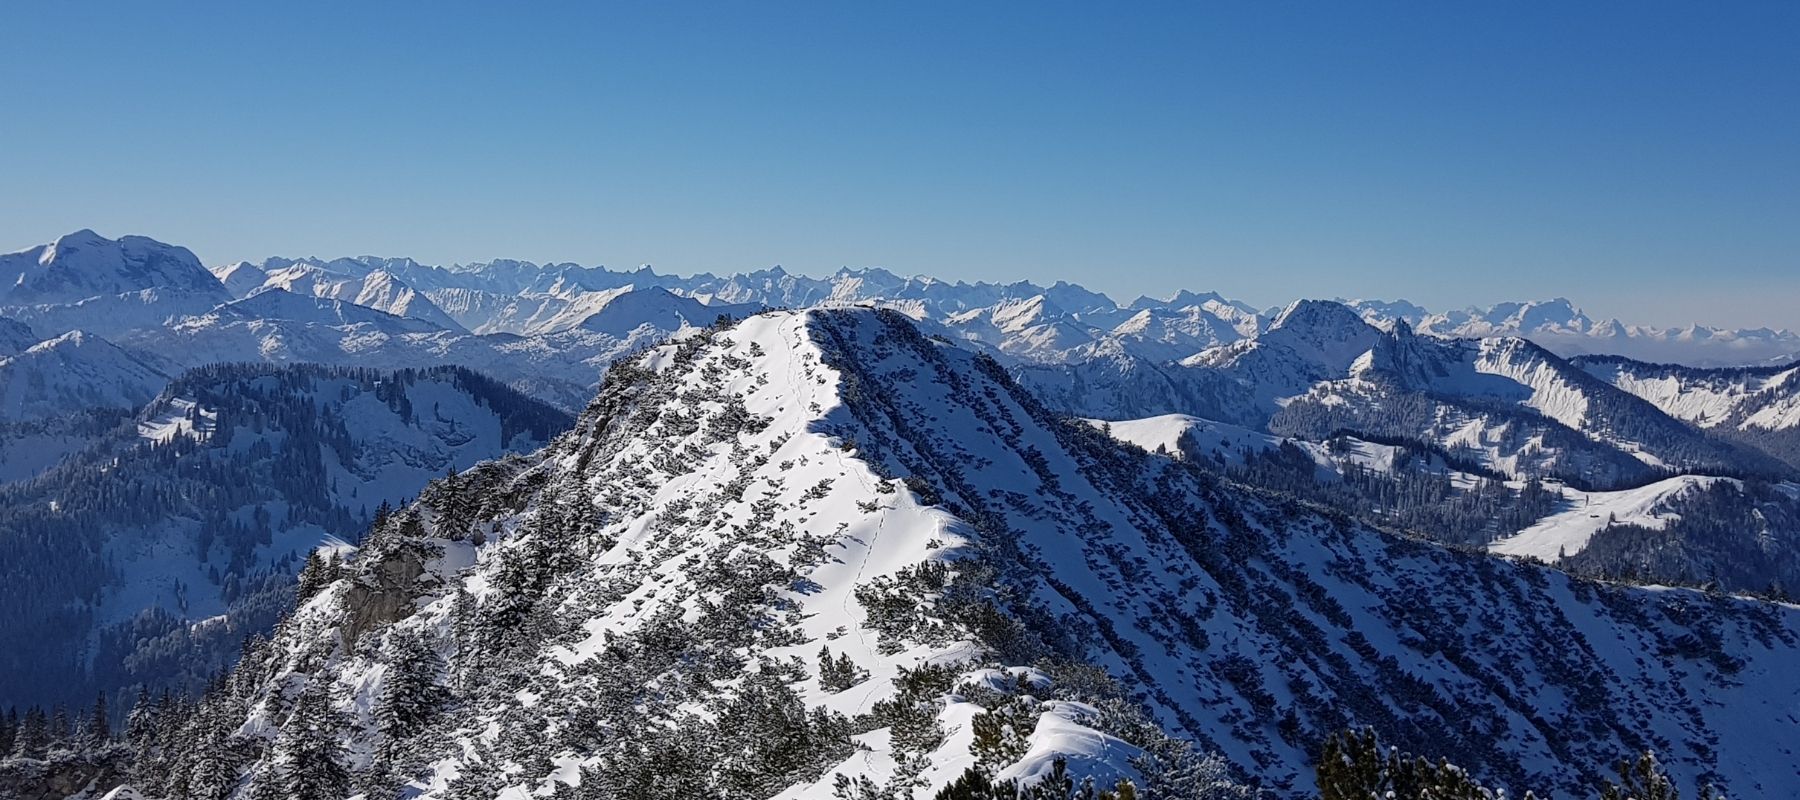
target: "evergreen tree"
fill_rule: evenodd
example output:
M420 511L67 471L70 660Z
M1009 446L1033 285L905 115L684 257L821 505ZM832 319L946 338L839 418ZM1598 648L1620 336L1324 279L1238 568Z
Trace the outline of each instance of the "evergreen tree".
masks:
M847 653L833 657L828 647L822 647L819 656L819 680L821 688L832 693L841 692L853 687L868 677L868 672L857 666Z
M73 718L64 704L58 704L49 723L48 732L51 747L68 746L74 739L75 728Z
M157 746L159 722L158 707L154 705L147 687L140 687L137 697L126 719L125 737L133 752L132 773L141 786L151 782L151 773L155 768L154 760L160 755Z
M308 553L305 563L298 576L296 591L296 603L303 604L335 579L327 562L316 549Z
M85 733L89 744L93 746L101 746L110 742L112 738L110 717L104 691L100 692L96 698L95 704L88 717Z
M349 794L351 776L343 764L344 754L340 737L345 723L332 707L326 689L321 683L309 683L298 699L274 745L269 772L259 778L256 797L282 797L291 800L340 800Z
M1668 777L1652 751L1646 751L1634 760L1622 760L1614 767L1619 779L1617 783L1609 781L1601 788L1601 800L1679 800L1680 794ZM1710 787L1702 789L1701 796L1704 800L1712 795Z
M1446 761L1433 762L1392 749L1384 749L1372 730L1342 732L1326 741L1315 770L1320 800L1366 800L1391 797L1419 800L1492 800L1494 793L1470 779L1464 771Z
M240 766L236 754L227 739L224 725L219 721L210 720L202 724L201 739L187 752L182 754L185 765L186 796L192 800L226 800L238 785Z
M18 730L19 721L16 708L11 708L4 714L0 714L0 758L4 758L12 753Z
M16 758L42 759L46 755L51 744L48 718L41 708L34 707L27 710L17 728L12 754Z
M447 690L437 682L444 667L443 662L431 645L420 634L404 632L394 635L393 650L373 712L375 722L384 739L384 751L423 731L436 715L449 696Z
M352 789L368 800L393 800L399 796L403 780L396 774L392 761L384 755L378 753L368 765L356 773Z

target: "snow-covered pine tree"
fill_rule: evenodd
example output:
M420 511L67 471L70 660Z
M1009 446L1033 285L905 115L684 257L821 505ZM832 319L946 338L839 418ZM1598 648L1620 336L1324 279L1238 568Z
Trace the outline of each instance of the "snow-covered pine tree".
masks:
M296 591L297 603L304 603L335 578L328 566L327 560L316 549L308 553L305 563L298 576Z
M375 722L383 737L383 749L420 733L434 719L448 696L448 691L437 682L444 669L443 660L418 633L401 631L390 638L391 655L373 711Z
M83 732L89 747L97 748L108 744L112 739L111 722L105 692L100 692L96 698L95 704L88 715Z
M324 685L309 682L298 698L274 745L266 773L258 776L253 796L257 800L284 798L288 800L340 800L349 794L351 777L344 764L344 751L341 735L344 724L339 714L332 706Z
M41 708L33 707L25 712L18 726L12 750L13 757L34 759L43 757L47 752L51 743L48 718Z

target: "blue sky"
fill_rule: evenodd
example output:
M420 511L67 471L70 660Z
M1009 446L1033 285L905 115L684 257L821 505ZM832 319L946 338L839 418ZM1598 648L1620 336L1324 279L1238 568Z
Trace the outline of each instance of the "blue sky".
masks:
M852 264L971 280L1073 280L1121 298L1210 289L1266 306L1301 296L1402 296L1436 308L1565 294L1596 315L1657 324L1800 325L1800 3L1176 3L686 3L604 4L14 3L2 14L10 43L0 74L0 249L19 249L83 226L186 244L211 263L273 255L406 255L434 263L507 257L689 272L782 266L815 274Z

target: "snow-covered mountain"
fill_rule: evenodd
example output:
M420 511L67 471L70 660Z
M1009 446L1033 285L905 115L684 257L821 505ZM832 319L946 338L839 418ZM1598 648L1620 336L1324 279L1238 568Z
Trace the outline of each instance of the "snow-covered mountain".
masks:
M110 431L119 421L155 396L169 379L159 368L97 336L77 330L42 342L25 326L0 318L0 484L24 480L36 476Z
M613 358L656 343L679 330L640 325L622 336L580 329L534 336L457 334L418 320L407 319L342 302L297 296L280 290L268 290L236 303L166 326L144 330L122 342L134 352L147 354L174 371L208 364L233 362L314 363L394 369L433 365L455 365L474 369L502 381L527 394L563 408L578 408L585 403Z
M111 241L87 229L58 238L55 242L0 256L0 315L29 325L38 336L51 337L78 330L112 338L136 328L159 325L174 317L202 311L230 299L230 294L189 250L136 235Z
M262 287L269 277L266 272L248 262L240 261L229 265L211 268L213 274L233 297L241 298Z
M1640 362L1618 357L1579 357L1574 363L1598 378L1646 400L1675 417L1719 435L1749 444L1800 467L1800 362L1763 367L1718 368L1707 369Z
M244 797L289 794L303 781L336 796L409 787L421 797L532 796L580 782L585 797L933 797L954 782L1132 779L1151 797L1225 797L1227 780L1250 781L1275 798L1309 796L1311 760L1323 736L1350 725L1374 725L1394 745L1458 762L1487 783L1562 795L1585 793L1621 757L1652 746L1684 785L1702 777L1736 796L1795 794L1800 609L1681 590L1631 590L1399 538L1219 479L1192 462L1148 455L1046 410L990 359L927 337L897 312L837 310L759 315L732 329L697 331L614 369L575 429L538 454L470 469L383 521L345 565L315 567L295 613L197 706L164 708L137 772L140 790ZM1229 776L1197 755L1211 750L1230 760Z
M270 287L254 292L245 298L219 306L199 320L192 318L182 320L177 325L188 326L223 320L284 321L323 326L367 325L384 335L425 334L448 330L455 332L429 320L399 315L364 304L310 294L302 294L279 288Z
M233 292L243 298L262 290L279 289L294 293L356 304L402 317L422 320L444 329L461 332L462 326L440 309L426 297L386 270L376 269L359 276L333 272L309 265L295 265L265 274L260 286L244 292ZM233 273L233 277L253 267L240 266Z
M1269 322L1259 314L1231 303L1216 295L1196 296L1186 292L1167 302L1148 302L1142 298L1133 306L1140 306L1140 310L1111 330L1108 339L1118 343L1120 349L1152 360L1178 361L1208 349L1232 343L1261 333Z
M101 337L76 331L33 344L22 351L0 359L0 423L42 420L71 414L77 410L97 408L136 408L156 396L169 377Z
M1791 331L1765 328L1723 329L1694 324L1683 328L1663 328L1625 323L1615 319L1593 320L1565 297L1542 301L1504 303L1435 314L1405 301L1354 300L1345 302L1374 322L1384 324L1404 320L1421 332L1453 337L1521 336L1565 357L1599 354L1618 355L1655 362L1672 362L1700 366L1755 365L1800 358L1800 334Z
M88 702L95 692L139 684L195 690L217 669L227 665L244 636L265 633L291 598L293 569L316 546L356 540L379 506L409 500L430 480L510 452L532 451L568 425L568 416L458 367L396 372L253 364L208 367L179 376L124 423L92 438L83 449L34 479L0 487L0 651L0 694L13 703Z
M453 363L569 409L585 406L614 358L650 351L616 374L585 430L539 457L481 468L429 492L415 522L404 514L381 525L387 537L342 568L319 564L302 592L333 583L217 708L268 696L271 678L323 655L339 703L362 722L398 632L425 637L450 664L508 664L489 686L537 686L531 675L586 675L587 636L622 638L642 662L684 687L655 707L696 735L734 740L716 726L725 712L761 715L741 694L824 710L787 737L811 743L770 785L746 796L830 796L840 775L881 784L910 774L940 789L973 764L1000 778L1036 779L1057 759L1100 780L1156 781L1154 762L1118 754L1176 752L1166 734L1221 751L1237 776L1291 795L1320 736L1352 721L1370 721L1415 750L1448 756L1505 784L1555 790L1646 743L1626 731L1654 729L1661 740L1750 740L1710 710L1680 710L1683 697L1717 697L1713 676L1679 688L1674 674L1636 665L1635 654L1679 650L1684 631L1641 628L1628 605L1682 602L1739 620L1711 595L1568 587L1519 611L1491 599L1541 591L1544 579L1384 538L1364 523L1459 545L1559 560L1588 575L1778 589L1800 575L1800 492L1755 447L1784 458L1782 370L1690 371L1594 358L1571 364L1553 338L1597 342L1609 329L1563 301L1436 316L1408 304L1301 302L1264 314L1216 295L1181 293L1122 305L1073 284L973 284L847 269L820 279L774 269L728 276L501 262L433 268L407 259L268 260L193 277L191 254L131 236L115 244L81 234L14 262L33 290L0 299L0 376L20 413L0 421L0 491L15 529L72 533L15 563L56 563L67 580L40 598L0 597L48 627L19 635L97 630L73 694L153 678L197 685L229 644L273 623L297 555L335 524L351 539L372 474L414 486L440 471L417 417L382 424L389 433L298 433L336 443L321 452L389 453L388 467L309 466L291 456L297 429L337 432L344 409L326 397L393 399L386 388L317 392L287 378L232 383L275 421L219 451L220 403L175 388L123 427L117 424L183 369L233 362L402 368ZM548 755L564 779L627 780L614 768L659 747L690 743L624 737L626 751L568 739L504 691L453 685L468 710L453 713L443 743L483 726L461 750L378 776L479 785L530 733L570 746ZM1446 580L1460 593L1444 608L1479 609L1491 630L1578 641L1623 711L1577 712L1582 735L1533 716L1556 704L1521 700L1498 673L1530 675L1539 692L1598 692L1538 675L1576 668L1501 634L1494 658L1473 656L1471 633L1401 621ZM696 684L692 664L642 660L667 628L641 627L667 601L699 614L679 635L752 666L755 683ZM1429 663L1441 717L1476 720L1509 744L1497 749L1413 718L1353 716L1413 699L1385 660ZM531 610L502 649L437 625L495 607L491 586L539 574L522 594ZM1043 649L1069 656L1035 619L1092 631L1075 661L1101 664L1123 688L1092 693ZM1755 775L1737 762L1753 746L1679 751L1684 776ZM1240 594L1246 585L1292 604L1329 634L1286 634ZM1014 386L1008 370L1054 409L1110 420L1111 436L1174 455L1170 460L1075 431ZM644 686L645 674L530 693L575 717L591 716L584 691ZM949 687L890 681L901 665L956 660ZM727 334L701 328L766 306L883 306L758 317ZM241 707L236 735L253 750L284 712ZM746 640L722 609L746 597L773 598ZM992 568L1000 596L916 576ZM1029 712L998 752L976 718ZM258 496L249 506L202 480L229 471L264 476L233 489ZM1163 733L1107 715L1140 694ZM1411 564L1402 593L1367 564L1397 557ZM1010 625L963 615L966 596L991 598ZM1230 547L1259 555L1261 566L1222 567L1203 554ZM411 567L383 549L409 542L445 554ZM351 762L382 753L383 733L349 735ZM1294 715L1269 728L1258 691L1287 698ZM93 525L95 504L159 521ZM1299 498L1361 521L1327 523L1290 504ZM711 578L698 564L723 563L759 588ZM888 622L893 610L927 608L925 618ZM1566 597L1605 594L1604 613Z
M122 294L147 289L162 289L174 292L212 292L224 290L217 280L188 249L169 245L145 237L127 236L115 241L103 237L88 229L59 237L55 242L0 256L0 305L25 305L71 303L97 296Z
M1155 364L1126 355L1067 365L1018 367L1014 372L1053 406L1082 416L1120 420L1178 412L1321 443L1339 432L1422 443L1516 477L1551 476L1587 489L1647 484L1671 470L1782 476L1790 471L1762 453L1715 439L1665 414L1654 405L1599 379L1527 340L1516 338L1452 339L1415 333L1402 319L1384 330L1367 323L1349 306L1326 301L1300 301L1283 310L1262 334L1197 354L1177 364Z

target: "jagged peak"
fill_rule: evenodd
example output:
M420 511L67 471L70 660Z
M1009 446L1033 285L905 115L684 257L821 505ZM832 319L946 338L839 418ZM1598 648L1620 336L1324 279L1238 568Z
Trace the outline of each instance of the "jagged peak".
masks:
M66 347L84 347L89 345L100 344L109 347L116 347L109 341L84 330L75 329L44 340L32 346L28 351L60 349Z

